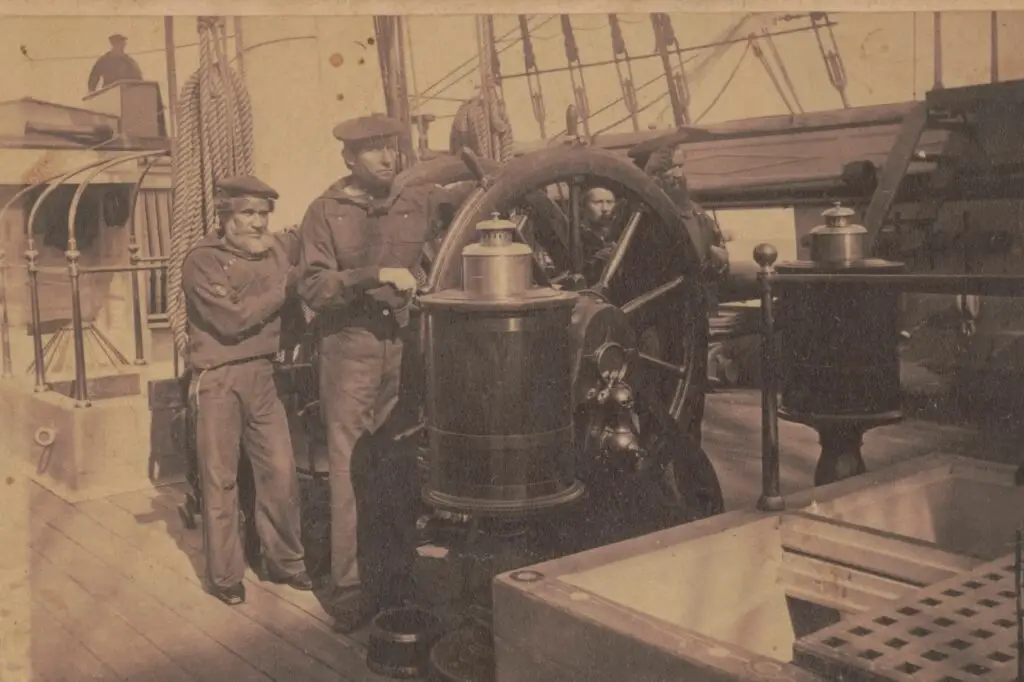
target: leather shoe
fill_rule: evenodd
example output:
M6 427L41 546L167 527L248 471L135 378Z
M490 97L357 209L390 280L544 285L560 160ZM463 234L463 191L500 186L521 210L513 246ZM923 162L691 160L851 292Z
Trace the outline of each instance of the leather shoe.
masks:
M288 576L271 577L271 581L278 584L286 585L296 590L303 591L312 591L314 586L312 580L306 571L302 571L294 575Z
M226 588L212 588L211 593L221 601L226 604L232 606L239 605L245 602L246 598L244 584L240 582Z

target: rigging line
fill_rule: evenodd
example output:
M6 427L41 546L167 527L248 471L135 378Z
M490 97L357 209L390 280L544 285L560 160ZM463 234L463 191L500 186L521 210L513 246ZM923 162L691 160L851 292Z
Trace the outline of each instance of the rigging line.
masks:
M912 30L912 85L913 99L917 101L917 81L918 59L918 23L917 12L911 12Z
M637 108L636 112L640 113L652 107L670 95L667 91L641 107ZM595 136L603 133L629 120L631 116L627 115L626 117L621 118L617 121L600 129L593 134ZM663 78L662 74L659 78Z
M407 46L408 61L406 67L411 77L412 85L412 92L409 98L410 102L409 110L411 115L417 112L419 104L413 105L413 102L417 102L419 95L419 90L417 82L416 67L415 68L416 61L414 56L413 47L411 16L406 18L405 30L404 33Z
M795 114L794 108L791 104L769 61L760 46L755 34L751 33L749 37L750 41L749 45L763 68L790 114Z
M789 92L796 107L799 112L805 113L795 87L784 61L775 43L774 39L770 36L764 35L770 51L774 57L784 81L788 88ZM766 34L763 29L761 34Z
M96 54L88 55L70 56L33 57L22 52L23 59L31 63L40 63L66 61L82 61L99 59ZM318 35L299 35L282 37L259 42L246 46L242 52L247 53L251 52L257 48L272 44L302 40L318 40ZM132 51L131 56L147 55L166 52L166 47ZM198 41L173 45L175 50L200 46ZM234 39L235 33L229 33L224 36L224 40ZM228 62L233 62L237 61L237 56L232 56Z
M830 49L825 46L820 29L826 27L826 23L831 21L826 13L813 13L811 17L812 26L830 82L840 95L844 108L849 108L849 102L845 90L845 71L831 27L831 24L827 24L832 45L835 49ZM820 18L822 23L818 23Z
M424 89L421 99L425 101L430 99L434 96L445 93L457 84L474 73L479 55L475 55L462 63L436 82ZM456 77L456 79L435 92L432 92L455 73L468 67L468 71ZM503 45L498 51L499 55L519 43L519 37ZM551 16L541 22L531 30L541 27L554 20L555 16ZM502 35L498 40L504 40L519 29L517 27Z
M544 98L542 81L538 75L532 79L528 76L526 81L531 103L532 112L539 129L542 138L546 138L546 108ZM529 73L538 68L530 29L529 29L526 15L518 15L524 62L524 72Z
M733 70L728 77L719 92L704 111L693 122L698 123L705 118L710 111L714 108L726 92L738 73L750 50L750 43L748 43Z
M660 73L658 75L634 88L636 94L657 82L664 80L664 74ZM616 99L608 103L591 114L591 119L602 113L610 109L624 100L621 96ZM568 133L564 128L554 136L559 137Z
M25 52L22 52L23 59L34 63L64 61L93 60L97 59L98 55L94 54L86 55L72 55L40 57L32 57ZM166 51L166 47L141 50L133 50L130 54L134 56L139 55L160 53ZM195 47L199 47L199 42L190 42L174 45L175 49L179 49ZM234 39L234 34L232 33L225 37Z
M654 84L664 79L664 73L659 74L635 87L634 94L637 94ZM600 108L591 114L592 118L601 114L623 101L623 98L620 96ZM699 55L695 55L684 60L684 64L688 63L696 59ZM568 133L564 128L554 136L559 137Z
M668 50L670 55L697 52L706 49L747 42L747 36L715 41L713 42ZM809 26L771 32L764 34L775 37L815 31L816 26ZM582 68L596 67L614 65L614 60L603 60L582 65ZM635 61L657 58L661 57L658 52L639 55L634 55L629 58ZM569 70L565 67L553 67L548 69L538 70L538 74L559 73ZM526 73L515 73L502 76L505 80L526 77ZM820 23L817 27L831 26L836 24L830 20L830 24Z
M573 93L578 115L583 127L585 135L589 137L591 133L589 125L590 113L589 100L577 42L576 42L570 15L559 15L564 39L564 51L569 72Z
M468 66L472 65L475 60L480 56L476 55L467 59L449 71L436 81L425 87L423 91L424 96L431 92L455 74ZM501 36L498 40L503 41L514 33L516 29L512 29ZM511 44L514 44L518 41L512 41Z
M637 103L634 94L634 87L635 79L629 57L629 53L617 14L612 13L607 15L611 35L613 56L620 88L627 109L630 113L634 131L639 131L639 121L636 115ZM625 58L626 74L623 73L621 61Z
M435 96L443 94L458 84L467 77L471 76L478 67L476 63L477 57L473 57L466 63L472 63L468 71L460 76L454 81L445 86L432 95L423 97L424 101L433 99ZM511 41L497 51L499 55L516 45L520 41ZM538 28L555 19L553 15L536 26Z

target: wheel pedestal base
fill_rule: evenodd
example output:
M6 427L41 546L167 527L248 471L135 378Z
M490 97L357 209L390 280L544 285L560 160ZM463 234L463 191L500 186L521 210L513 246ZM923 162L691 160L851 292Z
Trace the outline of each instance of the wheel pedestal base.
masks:
M815 471L814 480L815 486L820 486L846 479L866 472L866 466L862 456L863 433L868 429L860 424L826 424L817 426L822 448Z
M814 476L814 485L818 487L850 478L868 472L862 454L863 437L865 433L872 429L902 421L903 415L897 411L883 413L843 416L815 415L801 414L782 408L778 413L780 418L791 422L803 424L818 431L821 449Z

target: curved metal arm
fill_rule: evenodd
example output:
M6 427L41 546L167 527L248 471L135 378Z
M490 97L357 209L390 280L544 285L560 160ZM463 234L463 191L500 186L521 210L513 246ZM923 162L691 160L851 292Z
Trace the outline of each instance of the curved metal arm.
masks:
M100 174L113 167L133 160L137 160L153 156L164 156L168 154L167 150L151 151L134 153L113 159L106 160L92 167L92 173L79 184L70 204L68 223L68 253L76 249L75 221L79 204L82 196L92 181ZM137 187L141 182L143 175L136 184Z
M62 185L68 180L80 174L102 165L109 163L110 159L101 159L90 163L76 169L64 173L36 186L49 183L50 185L40 196L35 202L29 216L26 225L26 233L31 240L32 238L34 222L40 208L45 201L58 187ZM154 154L158 152L149 151L145 153L147 155ZM164 154L168 153L165 149L158 153ZM137 155L132 155L131 158L138 158ZM30 187L27 191L35 187Z
M129 209L129 261L132 266L137 266L141 260L139 255L140 247L137 237L136 208L141 189L146 177L160 157L155 156L149 161L134 186L132 192ZM133 332L135 345L135 365L141 365L145 364L139 279L139 274L136 270L130 273L131 280L132 298Z
M129 238L132 243L137 242L137 233L135 217L135 213L140 192L145 179L154 166L159 160L161 156L154 156L147 164L134 186L129 204Z
M64 172L59 174L54 175L42 180L25 186L14 194L0 209L0 224L2 224L5 217L10 208L20 199L28 193L42 186L56 181L68 173Z

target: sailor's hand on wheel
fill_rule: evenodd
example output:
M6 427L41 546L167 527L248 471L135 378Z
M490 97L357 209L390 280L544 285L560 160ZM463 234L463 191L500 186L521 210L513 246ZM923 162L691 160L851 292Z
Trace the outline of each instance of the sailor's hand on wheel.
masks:
M402 268L380 268L379 279L382 284L390 284L400 291L407 292L411 292L416 290L418 285L416 279L408 269Z

